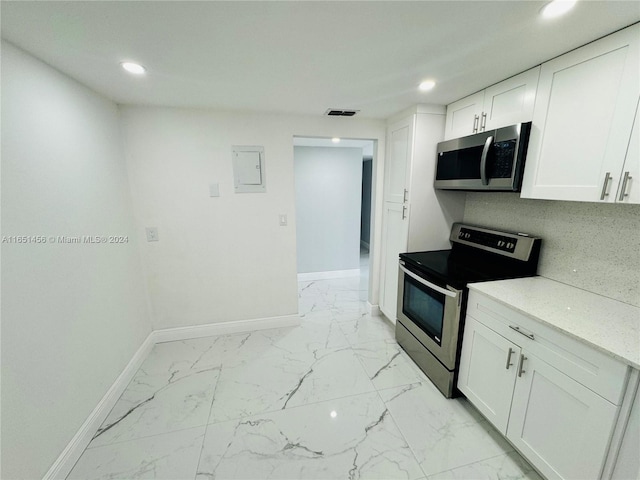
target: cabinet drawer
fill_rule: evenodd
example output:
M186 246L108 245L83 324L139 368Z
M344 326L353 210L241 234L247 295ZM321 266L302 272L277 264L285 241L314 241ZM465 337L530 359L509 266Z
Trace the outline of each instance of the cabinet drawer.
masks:
M628 373L628 367L623 363L563 333L528 316L514 310L475 291L470 291L467 313L479 321L519 346L533 353L552 366L616 405L620 405Z

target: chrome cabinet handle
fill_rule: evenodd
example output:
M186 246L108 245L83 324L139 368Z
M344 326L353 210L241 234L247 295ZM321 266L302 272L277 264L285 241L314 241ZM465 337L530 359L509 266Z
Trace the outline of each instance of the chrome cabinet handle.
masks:
M407 206L405 205L403 205L402 208L402 218L403 220L406 219Z
M510 328L518 333L519 333L532 340L535 340L534 335L530 333L527 333L521 330L519 326L515 326L509 325L509 329Z
M478 115L474 115L473 132L473 133L477 133L478 131L478 125L480 117Z
M514 352L515 351L511 348L509 348L508 353L506 364L506 370L508 370L511 365L512 367L511 359L512 355Z
M600 200L604 200L606 196L610 195L607 191L608 186L610 181L612 177L611 178L610 172L606 172L602 190Z
M484 111L482 114L482 119L480 127L480 132L485 131L486 127L486 123L487 115Z
M619 201L623 201L625 196L626 196L630 194L626 192L628 180L632 179L632 178L629 171L626 171L624 175L620 191Z
M487 157L490 147L493 142L493 136L489 136L486 140L482 151L480 168L481 180L483 185L488 185L488 179L486 173L486 169Z
M407 202L408 190L406 189L404 189L403 194L403 203L406 202Z
M528 360L527 359L527 357L522 354L521 353L518 368L518 377L521 377L523 373L527 372L523 369L524 361Z

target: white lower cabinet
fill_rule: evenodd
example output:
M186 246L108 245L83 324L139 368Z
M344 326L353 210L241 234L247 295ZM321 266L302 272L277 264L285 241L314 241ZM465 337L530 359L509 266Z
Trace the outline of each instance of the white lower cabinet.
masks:
M628 377L628 367L614 359L500 304L472 290L469 299L460 364L458 387L475 407L548 479L597 479L601 478Z
M548 478L577 479L596 479L600 476L614 424L618 407L598 395L534 355L524 350L518 362L522 364L523 374L516 382L506 438Z
M467 316L464 335L464 341L461 356L461 364L458 382L458 387L484 416L502 433L506 433L516 376L516 369L513 362L520 357L520 348L473 318Z

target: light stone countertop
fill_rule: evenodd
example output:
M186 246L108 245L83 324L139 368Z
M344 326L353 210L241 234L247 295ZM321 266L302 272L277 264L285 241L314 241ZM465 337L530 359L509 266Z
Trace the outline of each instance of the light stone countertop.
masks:
M527 278L493 281L469 284L469 288L485 295L517 311L583 342L635 368L640 370L640 308L539 276Z

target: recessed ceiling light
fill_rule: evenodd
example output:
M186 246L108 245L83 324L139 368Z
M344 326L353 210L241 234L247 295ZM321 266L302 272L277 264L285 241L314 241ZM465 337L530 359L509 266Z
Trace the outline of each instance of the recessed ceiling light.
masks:
M122 68L126 70L128 72L133 74L140 75L144 74L146 71L145 67L139 64L132 62L122 62L121 64Z
M546 18L554 18L562 15L566 13L574 7L576 0L554 0L549 3L542 8L541 12L542 16Z
M436 83L432 80L427 80L420 83L419 88L422 91L428 91L434 88Z
M338 143L342 140L341 139L337 137L333 137L335 138L332 138L332 142L334 143Z

